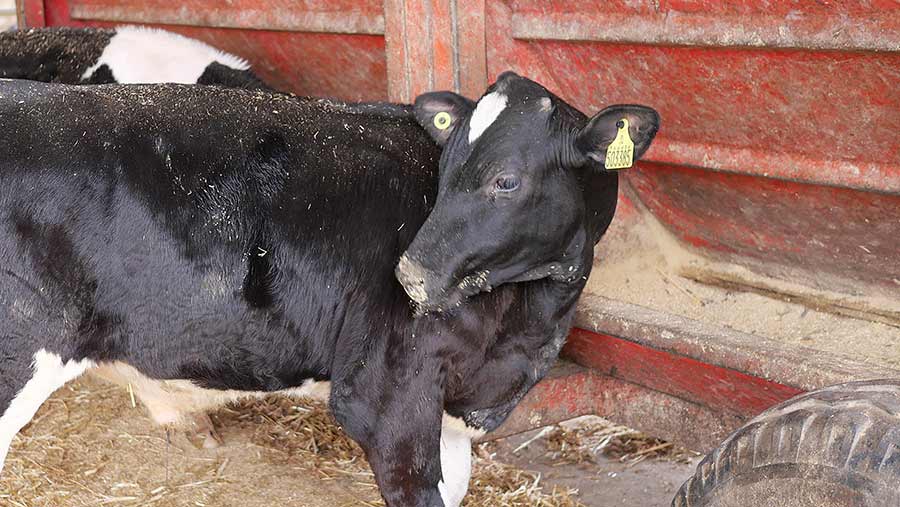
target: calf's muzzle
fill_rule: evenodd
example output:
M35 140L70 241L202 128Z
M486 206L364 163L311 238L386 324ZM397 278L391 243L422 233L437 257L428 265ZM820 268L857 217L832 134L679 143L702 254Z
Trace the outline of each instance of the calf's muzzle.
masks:
M412 260L405 254L401 256L395 272L397 278L412 301L422 306L428 299L428 295L427 288L428 280L433 278L420 264Z

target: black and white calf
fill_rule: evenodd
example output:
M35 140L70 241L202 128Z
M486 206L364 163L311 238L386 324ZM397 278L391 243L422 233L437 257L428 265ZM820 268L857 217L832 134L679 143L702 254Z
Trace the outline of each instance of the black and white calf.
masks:
M593 247L609 225L616 205L617 175L602 169L606 150L621 129L628 129L638 158L651 143L659 124L655 111L641 106L611 106L589 119L534 82L507 72L476 103L450 92L421 95L414 106L338 104L242 90L169 85L73 87L22 81L0 82L0 320L0 448L4 454L15 435L53 391L88 369L102 367L130 378L151 409L177 419L186 400L198 408L244 394L278 391L310 392L317 381L330 381L330 406L338 422L364 448L388 506L458 506L468 486L471 437L496 428L555 360L570 327L576 301L591 269Z
M250 65L239 57L219 50L200 41L164 30L130 26L124 26L113 29L79 28L45 28L0 32L0 78L24 79L67 84L148 83L177 83L218 85L230 87L261 89L269 88L250 71Z

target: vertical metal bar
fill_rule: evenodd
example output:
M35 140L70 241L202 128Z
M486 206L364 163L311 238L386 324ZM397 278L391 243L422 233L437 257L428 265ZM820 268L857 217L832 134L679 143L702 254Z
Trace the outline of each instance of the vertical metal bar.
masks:
M42 27L46 26L44 0L17 0L17 10L19 11L17 18L19 28L23 28Z
M409 61L407 44L405 0L384 0L385 35L386 55L389 100L397 102L409 102L411 94L409 75Z
M487 64L485 18L486 14L485 5L485 0L456 0L458 20L458 41L457 52L459 75L459 92L471 98L476 99L484 92L487 86Z
M17 26L20 28L25 27L25 23L24 6L25 0L16 0L15 4L16 8Z
M461 91L459 49L459 25L458 4L458 0L450 0L451 33L452 39L452 47L456 49L453 52L453 60L452 64L453 68L453 90L459 94Z
M433 73L434 62L433 57L433 41L430 37L431 30L434 20L431 10L431 0L405 0L406 45L407 51L407 72L409 76L409 94L406 101L412 101L419 94L430 89L431 85L430 79Z
M385 15L386 54L388 65L388 87L390 100L410 102L419 94L433 90L452 90L477 96L484 90L486 83L486 65L484 23L484 0L384 0Z
M433 78L430 89L435 90L455 90L454 81L454 76L456 69L454 64L457 47L454 41L453 14L453 0L432 0L432 24L433 28L431 37L433 60L433 68L431 72Z

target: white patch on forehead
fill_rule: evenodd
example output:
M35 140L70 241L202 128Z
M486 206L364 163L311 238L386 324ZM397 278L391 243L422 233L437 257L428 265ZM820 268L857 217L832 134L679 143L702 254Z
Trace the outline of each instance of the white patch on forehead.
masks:
M34 372L33 376L15 396L0 419L0 470L2 470L6 455L14 437L33 417L44 401L67 382L79 376L86 370L95 364L89 360L74 361L70 360L63 364L59 355L41 349L34 356L32 367Z
M508 97L504 94L496 91L482 97L473 113L469 123L469 135L468 139L470 144L479 138L484 132L497 118L506 107L508 102Z
M244 60L236 56L219 50L200 41L162 30L128 26L116 28L116 33L110 40L97 62L84 72L81 79L87 79L100 67L106 63L117 82L126 84L143 83L196 83L208 66L214 62L239 70L249 70L249 64Z
M552 108L552 102L550 98L548 97L544 97L540 99L540 110L544 112L549 112Z
M460 429L459 420L445 413L442 427L440 443L440 454L442 478L438 486L445 507L458 507L467 493L471 471L471 431L466 430L464 425Z

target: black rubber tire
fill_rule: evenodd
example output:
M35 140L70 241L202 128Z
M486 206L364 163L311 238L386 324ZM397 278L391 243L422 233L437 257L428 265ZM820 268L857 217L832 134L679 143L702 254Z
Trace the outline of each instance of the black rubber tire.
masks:
M877 380L843 384L800 395L766 411L740 428L700 462L694 475L684 483L671 503L675 507L900 507L900 380Z

